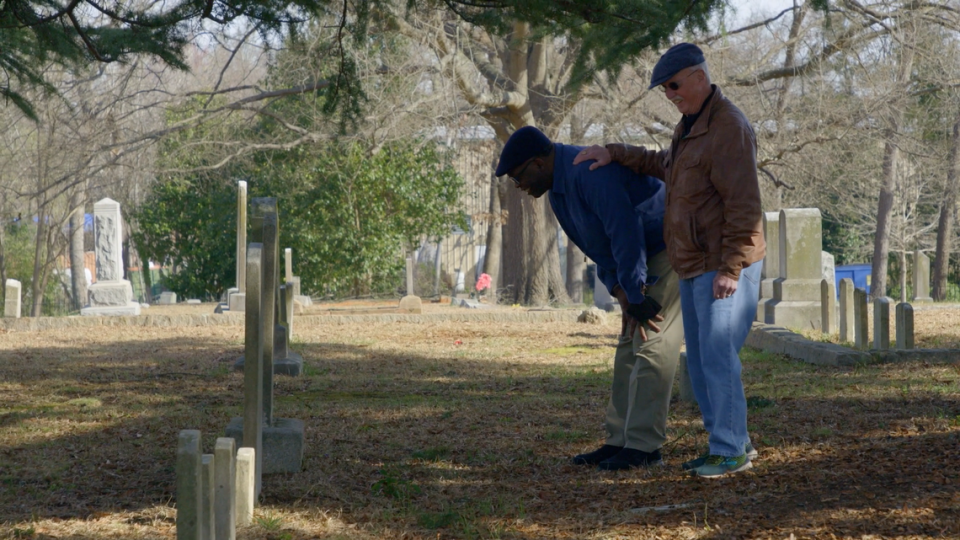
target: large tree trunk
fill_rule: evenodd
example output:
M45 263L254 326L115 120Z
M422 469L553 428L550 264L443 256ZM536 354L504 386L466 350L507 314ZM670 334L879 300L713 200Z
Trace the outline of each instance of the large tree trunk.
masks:
M31 317L41 317L43 295L42 271L44 264L44 247L46 243L46 226L47 216L42 205L40 206L37 213L38 217L35 246L34 264L31 285L32 304L31 307Z
M490 204L490 221L488 229L486 252L483 271L491 277L490 290L497 298L500 281L501 255L503 247L503 223L501 203L501 183L498 178L492 177L491 181Z
M949 262L952 249L952 231L954 211L956 207L958 187L958 176L960 176L960 113L957 118L953 127L952 142L948 163L947 179L941 204L938 226L931 295L935 301L944 301L947 297L947 280L949 269Z
M567 291L572 303L583 303L584 276L586 267L585 257L583 253L573 242L568 239L566 248L567 280Z
M877 218L877 226L872 267L871 295L876 299L887 295L887 279L889 244L892 225L891 219L900 157L900 150L897 139L903 115L899 97L903 94L898 92L891 100L887 119L888 125L885 131L886 140L882 168L883 178L879 196ZM914 55L913 48L908 45L903 45L896 87L904 88L910 77Z
M69 250L73 306L74 310L78 310L86 306L86 284L84 258L85 249L84 242L84 224L85 218L84 213L85 207L82 195L78 195L76 205L69 219Z

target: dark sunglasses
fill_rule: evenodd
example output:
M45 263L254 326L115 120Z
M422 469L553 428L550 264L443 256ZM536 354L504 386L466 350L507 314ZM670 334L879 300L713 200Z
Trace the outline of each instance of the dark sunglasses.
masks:
M673 81L665 83L659 86L660 92L666 92L667 89L671 90L675 92L680 89L681 85L678 81ZM694 70L679 80L683 81L698 70Z
M522 176L525 171L534 160L535 159L530 159L521 169L515 176L509 176L512 181L519 187L520 181L518 178Z

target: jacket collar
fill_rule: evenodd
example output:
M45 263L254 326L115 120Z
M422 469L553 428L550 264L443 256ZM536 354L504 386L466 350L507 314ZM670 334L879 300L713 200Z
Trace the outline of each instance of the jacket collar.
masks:
M711 112L718 102L722 100L723 96L720 87L714 84L712 86L714 90L712 95L703 106L700 112L699 116L686 137L688 139L700 136L706 134L708 130ZM682 120L678 126L678 129L683 130Z

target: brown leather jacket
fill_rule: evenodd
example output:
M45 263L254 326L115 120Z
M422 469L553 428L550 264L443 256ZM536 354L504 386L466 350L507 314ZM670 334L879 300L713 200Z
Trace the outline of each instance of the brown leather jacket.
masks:
M737 280L742 269L763 259L765 252L765 243L762 228L762 211L756 160L756 140L754 132L745 115L715 87L714 95L706 104L687 136L681 139L683 124L679 123L675 130L670 150L655 151L644 148L618 144L607 145L612 158L637 172L664 179L666 186L666 211L664 221L664 233L669 261L682 280L715 270Z

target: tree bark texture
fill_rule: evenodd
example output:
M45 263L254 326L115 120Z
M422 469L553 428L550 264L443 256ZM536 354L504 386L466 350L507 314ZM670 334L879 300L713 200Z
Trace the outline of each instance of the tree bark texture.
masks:
M958 176L960 176L960 114L958 114L952 133L952 143L948 160L948 167L946 183L940 209L937 234L931 296L936 301L943 301L947 299L948 284L949 262L952 250L952 234L954 212L956 207L958 188Z
M84 258L85 251L84 240L84 225L85 217L84 213L85 207L80 196L79 204L75 206L69 221L69 250L71 273L71 290L74 310L78 310L86 306L86 284Z
M892 224L891 220L900 159L900 150L897 139L902 121L903 111L900 101L904 92L898 92L889 105L887 117L887 127L885 131L885 143L882 167L882 182L879 195L877 218L877 227L874 243L874 250L871 274L871 295L875 298L887 295L887 278L889 247ZM903 45L896 85L902 88L908 84L911 73L914 56L914 50L910 45Z
M491 277L490 290L495 296L500 297L498 292L500 281L500 276L503 230L503 220L502 216L500 180L495 177L491 177L490 209L490 222L488 228L486 252L483 271Z

